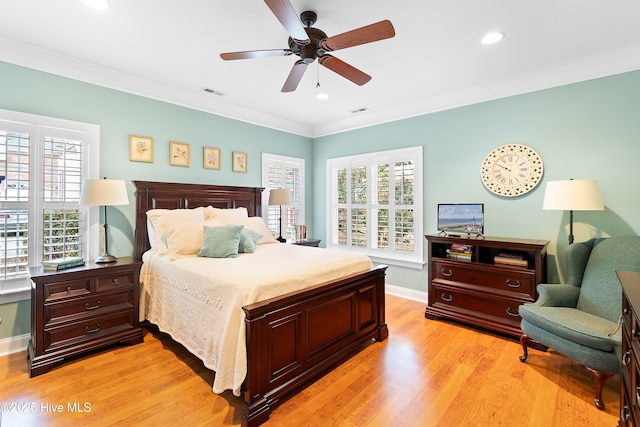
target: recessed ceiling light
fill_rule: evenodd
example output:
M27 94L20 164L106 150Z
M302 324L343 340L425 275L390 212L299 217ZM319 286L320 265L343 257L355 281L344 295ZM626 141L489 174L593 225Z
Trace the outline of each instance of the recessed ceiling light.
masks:
M482 44L488 45L496 43L500 41L504 38L504 33L500 32L493 32L484 36L481 40Z
M317 99L320 100L325 100L329 98L328 94L324 93L318 93L316 96Z
M105 0L83 0L84 3L88 6L98 10L104 10L108 9L109 5L109 3Z

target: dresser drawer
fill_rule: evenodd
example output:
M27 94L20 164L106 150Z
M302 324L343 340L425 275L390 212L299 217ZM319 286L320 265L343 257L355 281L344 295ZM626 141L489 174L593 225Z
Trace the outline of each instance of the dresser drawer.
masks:
M134 284L134 278L132 272L123 272L125 273L110 275L100 276L96 278L96 292L100 292L113 290L118 289L126 289L133 288Z
M59 326L45 327L43 336L44 340L44 351L47 352L56 350L68 346L76 346L84 342L89 342L109 335L134 329L136 324L136 316L137 314L135 310L129 310L120 312L93 317L76 323Z
M521 318L518 313L518 308L521 302L477 292L467 291L454 287L440 285L434 283L431 290L435 292L433 308L437 308L444 309L450 312L456 312L468 315L487 319L490 318L494 321L501 323L506 323L519 328Z
M479 285L497 294L502 294L507 296L512 295L527 301L535 301L535 275L532 271L518 270L505 268L468 265L461 265L453 262L433 261L433 274L434 280L441 282L454 282L465 285Z
M51 326L57 324L70 322L93 316L98 316L109 312L120 311L134 308L135 300L135 295L133 290L109 294L95 294L81 298L68 301L62 301L57 303L45 305L44 310L44 318L45 326Z
M81 278L79 279L48 283L44 285L43 296L45 304L49 302L65 298L76 297L89 294L91 293L91 278Z

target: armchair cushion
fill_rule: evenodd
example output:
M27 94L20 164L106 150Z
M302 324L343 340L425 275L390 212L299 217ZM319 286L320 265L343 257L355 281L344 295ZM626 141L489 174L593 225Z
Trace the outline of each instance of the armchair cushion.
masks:
M614 350L614 342L621 343L621 336L617 323L574 308L566 307L548 307L528 304L520 307L520 314L524 320L544 330L549 334L553 334L578 344L598 350L610 352Z

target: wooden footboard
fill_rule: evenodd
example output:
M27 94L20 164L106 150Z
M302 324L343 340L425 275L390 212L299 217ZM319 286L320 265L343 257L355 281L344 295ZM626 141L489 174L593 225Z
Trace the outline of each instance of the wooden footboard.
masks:
M388 329L385 320L385 276L386 266L377 266L369 272L331 283L311 288L303 292L287 295L242 307L246 315L247 334L248 370L243 389L245 408L242 418L242 426L254 427L267 421L272 408L278 401L311 380L327 372L351 356L373 340L382 341L388 337Z

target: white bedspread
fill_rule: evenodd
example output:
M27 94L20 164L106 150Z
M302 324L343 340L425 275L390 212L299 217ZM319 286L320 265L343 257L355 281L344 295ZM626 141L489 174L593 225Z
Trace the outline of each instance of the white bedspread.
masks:
M213 390L217 394L229 389L238 397L247 371L244 313L242 306L301 289L356 274L370 269L372 265L368 257L340 251L286 244L263 244L252 254L241 254L236 258L219 259L190 256L174 260L156 253L152 250L144 254L141 275L141 319L147 319L184 346L203 361L206 367L215 371Z

